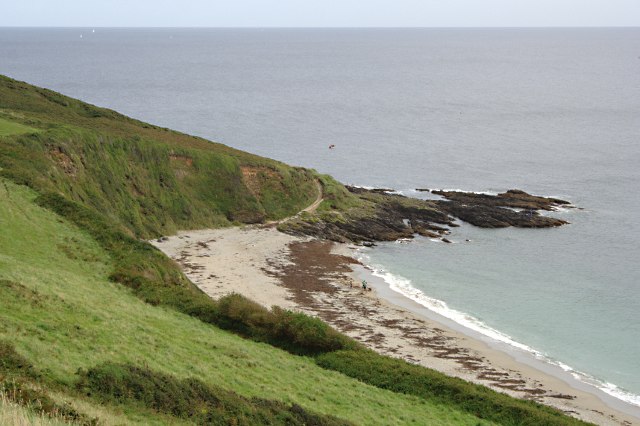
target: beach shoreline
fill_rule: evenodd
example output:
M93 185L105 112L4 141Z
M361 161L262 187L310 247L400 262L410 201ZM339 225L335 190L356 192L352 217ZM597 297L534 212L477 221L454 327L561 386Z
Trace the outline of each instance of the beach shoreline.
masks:
M275 305L317 316L348 336L352 337L378 352L431 368L521 398L534 400L558 408L567 413L596 424L627 425L640 424L640 409L616 399L593 387L572 378L568 372L557 371L531 354L517 351L441 316L392 289L357 260L356 246L287 235L279 232L272 226L244 226L246 227L181 232L152 243L180 264L187 276L208 295L215 299L235 291L268 307ZM364 278L373 290L362 290L361 282Z
M373 275L371 269L365 266L359 266L354 271L354 279L359 280L366 279L368 283L377 289L377 295L387 303L434 322L440 326L458 333L469 339L472 344L468 346L476 350L489 360L489 364L494 365L503 364L508 365L510 370L517 371L522 375L531 377L546 376L535 380L546 387L549 382L548 377L552 378L555 383L562 383L557 389L561 389L569 395L575 396L576 391L593 396L598 400L598 405L605 404L604 414L608 411L623 413L618 419L620 424L640 424L640 408L608 394L596 386L582 381L572 376L571 372L563 369L560 365L552 364L549 360L537 358L533 353L515 347L507 343L496 340L469 328L435 312L404 295L395 291L381 278ZM543 398L535 400L568 412L573 411L567 408L570 404L561 404ZM460 377L473 382L482 384L497 390L491 383L461 375ZM597 416L588 420L601 424ZM597 412L598 408L593 405L588 409ZM523 397L516 392L511 394L517 397ZM500 359L506 362L496 362ZM582 400L576 404L582 405ZM586 420L586 417L579 417ZM489 351L492 355L488 356Z

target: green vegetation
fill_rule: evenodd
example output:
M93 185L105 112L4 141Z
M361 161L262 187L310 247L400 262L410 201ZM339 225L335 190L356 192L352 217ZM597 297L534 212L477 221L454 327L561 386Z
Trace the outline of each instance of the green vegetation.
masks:
M255 340L267 342L296 354L314 355L344 349L356 349L362 347L353 340L339 333L320 320L306 315L274 307L269 311L261 305L236 294L221 298L217 304L217 325L225 329L232 330Z
M42 416L56 418L62 421L70 421L77 424L93 425L98 422L94 419L89 419L68 405L55 402L48 394L34 383L39 377L38 371L24 357L17 353L13 345L0 340L0 393L5 405L18 405L30 409L25 414L31 414L38 413ZM0 281L0 285L7 286L13 286L12 282Z
M276 308L271 311L239 295L232 295L215 302L191 284L178 269L176 264L151 245L128 236L93 211L56 194L47 194L37 198L36 202L64 217L86 231L111 255L114 265L110 279L130 287L139 298L155 306L165 305L209 323L259 341L263 341L298 354L313 354L358 347L354 341L339 333L318 319Z
M256 398L243 398L234 393L192 378L180 380L170 375L154 372L148 369L125 365L105 364L85 372L81 371L78 386L83 392L96 395L106 403L117 403L124 404L134 402L141 403L142 407L189 420L201 425L250 425L267 424L308 425L328 426L352 424L330 416L313 414L296 404L289 406L279 402Z
M57 403L43 390L21 381L15 382L3 382L0 387L0 391L6 401L29 409L33 413L38 413L39 415L57 419L61 421L71 422L75 424L82 425L92 426L97 424L97 419L91 419L77 411L68 405Z
M292 215L313 201L317 193L314 173L305 169L291 167L278 162L235 150L225 146L132 120L112 111L92 106L45 89L41 89L0 76L0 116L10 116L16 125L37 128L39 132L27 134L11 134L3 138L0 153L0 173L16 182L25 184L42 193L53 192L100 212L134 236L148 238L183 229L225 226L235 223L252 223Z
M102 405L102 399L87 396L75 388L79 382L78 369L87 371L107 363L137 366L181 379L197 378L210 386L216 385L246 398L275 399L289 406L295 404L315 413L331 415L360 424L477 424L477 417L418 397L399 394L367 385L338 373L318 367L312 358L295 356L267 344L247 340L172 309L145 303L128 288L109 280L115 261L89 233L34 203L38 195L28 188L0 180L0 288L0 339L12 342L18 354L38 369L37 379L29 379L47 389L50 397L60 403L68 402L78 412L107 424L139 423L150 424L168 424L167 414L153 412L138 402ZM175 425L185 421L175 418Z
M349 192L344 186L328 175L320 175L318 179L322 182L324 200L317 211L321 212L325 211L345 212L351 209L361 207L367 207L371 209L374 207L373 203L365 203L358 197Z
M37 374L32 365L24 357L17 353L12 345L4 341L0 341L0 376L5 381L8 379L13 379L23 377L36 378ZM0 283L4 287L12 287L16 285L9 281L3 280Z
M0 393L0 424L4 425L35 426L59 426L71 424L69 422L54 416L50 416L39 411L34 407L29 407L19 403L14 402L11 398L7 397L4 393Z
M24 125L7 120L0 117L0 136L17 135L27 133L35 133L37 130Z
M478 417L488 419L504 425L578 424L578 421L567 417L558 411L532 402L515 399L503 394L493 391L486 387L470 383L463 380L446 376L436 371L395 359L382 356L372 351L339 351L321 355L317 359L318 365L340 372L369 384L396 392L418 396L455 407L463 411L476 414Z
M52 92L0 76L0 119L37 131L0 135L0 384L5 406L20 404L19 414L53 415L56 420L105 424L192 424L218 421L227 424L439 424L443 425L516 424L519 415L529 424L571 424L579 422L536 404L517 400L441 374L372 353L317 319L277 308L269 310L236 294L213 302L188 281L177 265L143 239L182 229L249 223L288 216L309 204L317 196L316 181L321 182L325 198L316 215L301 215L307 220L339 221L349 215L365 215L375 208L375 200L355 196L331 178L141 122Z

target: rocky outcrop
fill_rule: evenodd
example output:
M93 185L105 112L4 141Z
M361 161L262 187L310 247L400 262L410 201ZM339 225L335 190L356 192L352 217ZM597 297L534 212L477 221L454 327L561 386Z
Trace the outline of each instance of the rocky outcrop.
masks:
M334 241L364 243L369 245L376 241L391 241L403 238L413 238L416 234L449 242L444 236L450 233L450 228L458 226L455 222L456 218L476 226L486 228L502 228L511 226L526 228L543 228L560 226L569 223L563 220L541 215L538 210L550 211L559 206L569 206L569 202L553 198L535 196L519 190L510 190L502 194L492 195L447 191L430 191L445 198L444 200L422 200L406 197L387 189L369 189L347 186L348 190L362 201L362 207L348 210L305 215L282 224L280 228L283 232L299 235L307 235Z
M520 190L512 189L506 192L495 195L469 192L453 191L433 190L429 191L434 194L439 195L451 201L466 205L479 205L495 207L503 207L519 209L538 210L544 210L551 211L560 206L569 206L570 202L561 199L536 196L532 195Z
M530 210L516 211L506 208L480 204L477 205L462 203L458 201L435 201L441 210L463 221L482 228L502 228L511 226L523 228L546 228L560 226L569 223L563 220L541 215L535 210Z
M540 215L538 210L552 211L561 206L570 207L570 203L564 200L532 195L520 190L514 189L496 195L482 194L467 192L431 190L432 193L444 197L448 201L435 201L441 210L468 223L485 228L500 228L512 226L526 228L543 228L560 226L569 223L563 220Z
M408 211L396 204L383 204L375 207L374 211L363 216L347 215L339 219L328 215L321 215L317 217L307 218L301 217L294 221L287 222L279 228L285 232L298 235L307 235L339 242L348 242L369 243L377 241L392 241L404 238L411 238L416 234L432 237L439 237L450 232L446 227L436 225L434 222L450 226L456 226L448 215L439 211L434 212L429 209Z

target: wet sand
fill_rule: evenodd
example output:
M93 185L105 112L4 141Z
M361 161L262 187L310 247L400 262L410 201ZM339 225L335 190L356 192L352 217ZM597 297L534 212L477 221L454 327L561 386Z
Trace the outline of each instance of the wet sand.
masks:
M552 366L536 360L526 354L518 354L480 335L476 336L410 300L390 290L383 281L374 279L352 256L355 247L285 235L270 227L247 227L183 232L164 241L153 243L180 264L189 278L212 298L235 292L242 294L266 306L276 305L301 311L321 318L339 330L379 352L438 370L446 374L462 378L520 398L530 399L555 407L584 420L603 425L640 425L640 409L617 401L594 388L553 370ZM363 278L371 283L374 291L364 291L360 283Z

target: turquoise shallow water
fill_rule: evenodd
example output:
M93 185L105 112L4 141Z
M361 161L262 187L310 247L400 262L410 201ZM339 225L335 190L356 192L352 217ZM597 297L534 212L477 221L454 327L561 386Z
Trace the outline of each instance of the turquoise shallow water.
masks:
M636 403L640 394L640 230L638 223L640 175L640 29L364 30L220 30L46 29L0 29L0 72L164 126L184 130L246 150L332 174L346 183L397 188L411 196L415 187L446 188L499 192L513 187L567 199L585 209L558 213L572 225L552 230L483 230L466 225L453 231L452 246L419 238L409 244L384 244L366 253L370 262L408 290L445 302L448 308L464 314L458 320L494 330L555 360L611 386L609 391Z
M453 246L421 239L408 243L385 244L364 253L364 258L394 289L445 316L486 335L525 349L571 370L582 379L605 388L611 393L628 401L638 401L628 390L638 388L638 377L635 373L639 342L632 337L639 332L637 323L628 323L636 314L637 305L628 295L626 289L603 285L613 280L599 264L586 264L578 261L570 233L559 237L529 230L503 230L493 233L464 225L452 234ZM548 249L548 238L563 239L566 251L555 252ZM575 224L582 222L574 217L577 213L563 214Z

